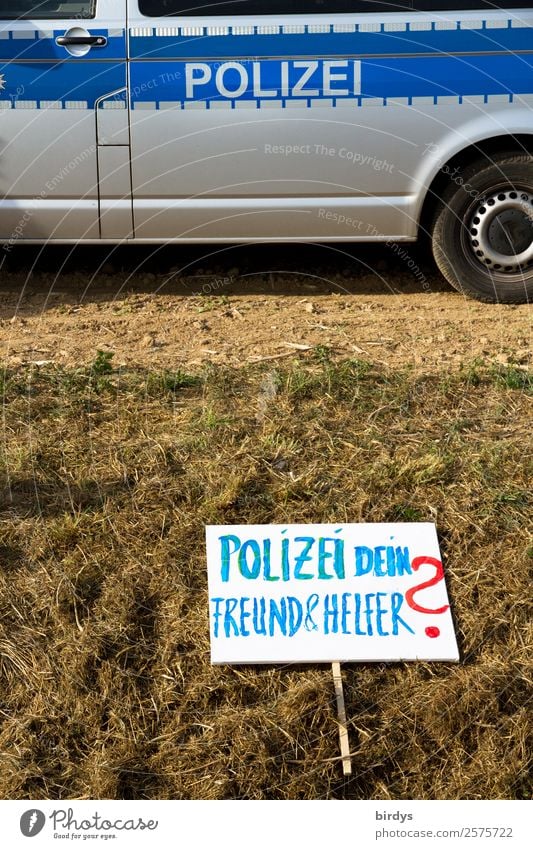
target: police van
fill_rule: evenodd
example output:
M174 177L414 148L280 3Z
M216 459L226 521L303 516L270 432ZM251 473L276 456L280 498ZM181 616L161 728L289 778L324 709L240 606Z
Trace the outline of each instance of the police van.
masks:
M518 302L533 300L533 3L522 0L388 0L153 0L0 0L0 243L33 243L373 241L395 245L429 234L438 268L456 289L485 301Z

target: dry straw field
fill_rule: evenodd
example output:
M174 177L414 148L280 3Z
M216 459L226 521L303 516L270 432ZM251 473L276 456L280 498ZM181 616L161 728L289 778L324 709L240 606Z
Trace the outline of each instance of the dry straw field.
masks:
M532 377L521 367L478 362L434 375L357 360L335 360L326 347L305 354L237 369L209 366L194 373L115 368L111 354L97 353L91 367L18 367L3 374L0 636L0 793L4 798L349 799L526 798L530 796L531 617L528 609L533 548L528 537ZM436 520L461 654L460 664L346 664L343 670L355 774L344 780L339 760L334 689L329 666L211 667L209 658L204 528L206 523L386 521Z

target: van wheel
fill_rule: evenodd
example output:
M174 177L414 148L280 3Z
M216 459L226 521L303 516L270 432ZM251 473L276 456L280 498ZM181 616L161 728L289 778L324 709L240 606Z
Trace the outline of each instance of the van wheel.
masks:
M464 294L485 302L516 303L533 302L533 158L528 155L507 154L495 156L491 161L484 159L478 161L453 178L443 195L434 219L431 232L433 254L438 268L451 285Z

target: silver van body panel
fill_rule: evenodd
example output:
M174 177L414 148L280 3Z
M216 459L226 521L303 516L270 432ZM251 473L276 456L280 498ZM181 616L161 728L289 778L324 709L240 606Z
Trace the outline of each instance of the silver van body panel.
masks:
M474 100L457 105L421 105L415 108L401 104L363 109L372 113L370 130L347 113L347 121L307 118L293 124L281 119L269 124L280 152L261 156L259 136L265 131L265 119L239 123L238 135L256 146L248 152L232 146L235 113L218 119L214 128L205 128L205 115L194 112L189 126L197 128L180 139L179 160L177 146L171 143L174 158L157 139L164 138L159 111L135 124L137 116L132 114L132 164L136 237L210 241L223 236L228 239L295 239L302 238L353 241L366 241L386 238L415 240L417 236L420 212L428 188L445 163L466 147L506 133L519 135L533 132L533 94L510 114L505 104L496 103L489 114ZM135 128L140 129L147 150L157 149L157 165L140 170L135 157ZM370 136L365 146L338 147L339 127L353 138L362 131ZM311 151L286 155L283 150L302 146L302 136ZM181 196L177 201L171 177L179 175ZM253 222L244 220L245 209L254 209L258 214ZM247 164L253 179L241 180ZM299 213L282 220L287 208ZM216 133L216 154L212 146L211 132ZM311 142L315 129L321 142ZM213 174L218 168L220 184L216 183ZM224 205L230 219L223 222ZM249 199L251 206L239 204L240 200ZM331 216L318 215L324 208ZM462 120L457 128L458 110Z
M22 239L60 240L64 238L92 238L98 234L98 208L96 146L94 136L94 117L89 111L67 110L48 111L18 108L0 115L0 142L2 149L0 156L0 232L5 238L20 232Z
M162 214L160 200L147 200L136 204L136 238L162 238L166 241L175 240L210 242L215 240L234 241L303 241L323 239L330 241L350 241L354 240L377 241L393 237L402 240L411 236L400 230L395 230L395 226L410 220L410 210L414 204L415 197L402 196L375 199L326 197L305 199L283 198L224 198L169 200Z

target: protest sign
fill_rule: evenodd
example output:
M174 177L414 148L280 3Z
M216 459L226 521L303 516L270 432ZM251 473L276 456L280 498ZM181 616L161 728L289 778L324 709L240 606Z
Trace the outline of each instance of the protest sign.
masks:
M266 525L210 526L206 528L211 646L212 663L328 662L345 661L458 660L458 650L449 606L435 525L431 523Z

